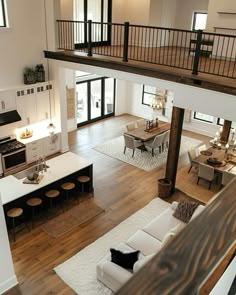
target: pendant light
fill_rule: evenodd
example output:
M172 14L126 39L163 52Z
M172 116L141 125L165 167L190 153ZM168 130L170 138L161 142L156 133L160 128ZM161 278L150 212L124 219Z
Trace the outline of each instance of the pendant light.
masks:
M49 95L49 108L50 122L48 126L47 127L49 133L52 138L55 132L56 127L55 126L52 122L52 114L51 97L51 88L52 88L50 84L50 75L49 64L49 60L47 57L47 73L48 83L47 87ZM47 21L46 4L46 0L44 0L44 5L45 23L45 30L46 44L46 48L48 52L48 42L47 25Z

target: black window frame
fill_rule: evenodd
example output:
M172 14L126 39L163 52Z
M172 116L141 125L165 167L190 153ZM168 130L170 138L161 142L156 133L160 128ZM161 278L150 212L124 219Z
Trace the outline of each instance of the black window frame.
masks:
M0 28L2 28L6 27L6 16L5 5L4 0L1 0L0 2L2 9L2 15L3 21L3 25L0 25Z
M194 111L194 117L192 117L196 120L209 123L213 124L214 122L214 115L213 117L212 115L213 119L212 121L201 119L197 117L196 118L196 113L200 113L201 112Z
M145 91L145 86L148 86L144 84L143 83L142 97L142 104L148 106L150 106L150 104L146 103L144 103L144 95L145 93L148 94L156 96L156 92L154 93Z
M208 15L208 13L206 12L201 12L197 11L199 12L194 12L193 16L192 29L193 31L197 31L195 28L197 15L200 14L204 14Z

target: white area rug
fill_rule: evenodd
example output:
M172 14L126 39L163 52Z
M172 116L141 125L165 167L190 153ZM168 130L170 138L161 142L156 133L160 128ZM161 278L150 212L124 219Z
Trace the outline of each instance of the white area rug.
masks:
M54 269L63 281L79 295L111 295L113 292L96 279L96 266L99 260L109 253L109 249L118 245L121 241L125 241L139 229L159 215L170 206L170 204L158 198L156 198L143 208L128 218L106 234L82 250L65 262Z
M124 139L122 135L120 137L113 139L98 146L94 147L95 150L104 154L112 157L132 165L138 168L142 169L146 171L150 171L161 166L166 163L167 157L167 150L159 154L157 148L155 151L154 158L149 150L141 153L141 150L137 149L135 150L135 154L132 159L132 150L127 148L126 150L126 154L123 153L124 149ZM190 149L202 144L202 142L198 140L190 138L191 137L182 136L181 141L180 156L184 155Z

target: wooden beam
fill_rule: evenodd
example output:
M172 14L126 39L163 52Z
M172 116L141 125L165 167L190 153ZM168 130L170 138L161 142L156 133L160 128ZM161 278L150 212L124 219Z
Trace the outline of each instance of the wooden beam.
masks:
M174 192L175 188L176 176L177 172L179 155L181 140L182 129L183 123L184 113L184 109L176 107L173 107L172 116L171 126L170 130L171 130L170 134L169 145L167 161L166 167L165 178L166 178L171 181L172 185L172 192Z
M230 133L231 126L232 122L227 120L224 120L223 129L221 133L220 140L222 142L227 143L228 141L228 140Z
M236 203L235 198L236 180L233 180L230 185L220 192L216 198L207 206L205 210L192 221L175 237L149 262L122 287L117 293L118 295L157 294L165 295L169 294L182 295L195 295L204 281L211 273L221 261L229 249L235 244L236 238Z

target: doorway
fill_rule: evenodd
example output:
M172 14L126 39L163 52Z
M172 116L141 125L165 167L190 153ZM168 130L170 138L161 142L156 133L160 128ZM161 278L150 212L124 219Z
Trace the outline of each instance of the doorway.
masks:
M92 39L97 41L93 44L94 46L96 42L96 46L101 45L109 45L111 41L111 33L110 26L106 23L111 23L112 15L112 0L74 0L74 20L81 22L76 30L74 38L75 38L75 48L81 48L87 45L88 35L87 26L84 22L91 20L96 23L92 29L92 35L93 33Z
M116 83L115 79L106 77L101 77L103 78L98 78L81 82L76 82L76 92L77 114L77 125L78 127L107 117L114 116L115 111L114 107L115 103L115 87Z

